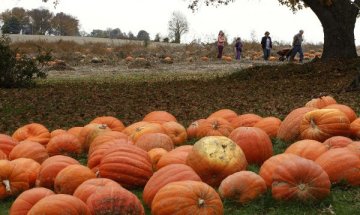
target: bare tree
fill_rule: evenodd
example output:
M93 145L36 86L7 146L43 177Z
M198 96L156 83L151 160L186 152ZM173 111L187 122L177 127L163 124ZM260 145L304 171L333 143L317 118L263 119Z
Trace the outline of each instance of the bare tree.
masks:
M168 27L169 33L169 37L174 40L175 43L180 43L181 37L183 34L187 33L189 29L188 24L188 22L185 16L181 12L177 11L175 11L176 12L173 12L170 21L169 19Z

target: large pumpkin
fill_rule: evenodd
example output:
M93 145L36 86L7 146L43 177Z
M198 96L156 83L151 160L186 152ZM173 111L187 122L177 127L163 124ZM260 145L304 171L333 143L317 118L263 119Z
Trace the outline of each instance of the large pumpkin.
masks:
M355 141L353 142L348 145L347 146L346 148L348 149L357 155L358 155L359 159L360 157L360 141Z
M196 142L193 147L192 151L190 151L187 157L186 164L193 168L196 173L200 176L203 181L211 186L219 186L222 180L228 176L236 172L246 169L247 163L244 153L241 148L237 145L230 139L226 137L218 136L211 136L209 137L205 137Z
M73 127L69 129L68 128L67 132L72 134L78 137L79 138L81 131L83 128L84 127Z
M41 164L41 163L49 157L45 147L39 143L31 141L25 140L27 141L23 141L16 145L10 153L9 155L9 159L12 160L19 158L29 158L34 160Z
M1 149L0 152L0 160L7 160L7 156Z
M197 120L193 122L188 126L187 130L187 134L189 139L196 138L200 137L198 135L198 129L201 124L206 122L208 120L204 119L200 119L198 120Z
M50 133L48 129L44 126L40 124L36 123L32 123L26 125L19 128L12 134L12 138L16 140L17 141L22 141L27 140L40 143L40 144L45 145L47 144L50 139Z
M163 127L160 124L156 123L148 123L148 124L136 128L133 133L132 132L129 136L135 143L142 135L150 133L165 133L165 131Z
M9 215L27 215L29 211L37 202L46 197L55 194L53 191L46 188L44 188L38 187L40 188L35 188L25 191L18 196L15 200L11 206L10 210Z
M221 183L219 187L219 194L222 199L230 199L242 203L242 204L247 203L257 198L266 192L267 188L264 179L255 173L250 171L240 171L226 177Z
M336 109L320 109L314 110L309 112L305 114L301 122L300 129L300 135L302 139L312 139L317 140L321 142L333 136L348 136L350 133L350 122L346 115L342 112Z
M0 150L2 151L8 156L11 151L18 143L19 142L13 139L13 138L9 136L4 134L0 134Z
M314 161L321 166L328 175L332 183L338 183L342 181L345 181L352 185L357 186L355 185L360 185L360 158L353 152L346 148L337 148L329 150L323 154L318 158Z
M163 155L157 163L156 168L157 169L159 169L167 165L174 164L185 164L186 162L187 157L190 151L192 150L193 146L191 145L186 145L175 148L174 150L173 150Z
M325 140L323 143L328 149L336 148L340 148L345 147L352 142L353 142L353 140L347 137L341 136L334 136Z
M274 138L277 136L278 130L281 124L281 120L275 117L266 117L255 123L253 127L256 127L262 129L266 133L270 136L268 137Z
M93 178L85 181L80 185L77 187L73 194L73 196L74 196L80 199L85 203L86 203L88 198L94 193L96 193L102 189L103 189L106 187L121 187L121 185L114 181L110 179L104 178Z
M289 153L294 154L307 159L315 161L321 154L325 153L328 149L324 144L318 141L314 140L301 140L292 144L286 149L284 153Z
M272 188L271 187L273 180L273 175L274 171L277 167L279 165L284 162L284 161L292 158L296 156L297 155L291 154L277 154L279 155L275 155L270 158L263 163L259 171L259 175L263 178L268 188Z
M187 139L187 132L185 128L180 123L172 121L168 122L166 122L162 124L162 128L163 127L165 132L172 140L175 146L176 145L181 145L185 143Z
M102 117L97 117L90 122L90 123L105 124L111 129L111 130L120 132L125 129L125 128L124 124L120 120L115 117L109 116L100 116Z
M51 195L43 198L34 205L30 210L27 215L62 215L66 214L77 215L89 215L91 214L86 204L79 199L73 196L65 194L54 194L56 195Z
M51 131L50 135L50 139L58 135L62 134L67 133L67 131L63 129L56 129L52 131Z
M130 137L134 133L140 128L149 124L151 124L150 122L140 121L138 122L136 122L126 127L122 132L128 136Z
M149 133L141 136L135 143L135 145L141 148L146 151L150 151L151 149L158 148L162 148L168 151L170 151L174 149L174 145L173 141L167 134L159 133Z
M315 109L316 108L301 107L303 108L299 108L295 109L288 114L282 122L278 130L277 137L278 138L282 140L287 142L291 142L299 139L300 135L300 127L303 116L307 113Z
M172 164L167 166L154 173L145 186L143 191L143 195L142 196L145 203L150 207L151 207L152 202L155 195L158 191L160 189L171 182L188 180L197 181L201 181L201 179L192 168L186 165L182 164Z
M343 112L348 118L350 122L353 122L357 117L357 116L354 110L348 106L341 104L330 104L332 105L325 106L324 109L337 109Z
M55 178L60 171L66 167L70 165L76 164L80 164L78 161L70 157L65 156L61 155L56 155L45 160L41 165L39 174L37 180L36 185L42 187L43 187L54 190L54 182Z
M230 123L226 120L222 118L207 118L206 121L200 124L199 125L198 129L197 134L198 137L213 136L229 136L229 135L233 130L233 128Z
M246 159L249 164L261 164L273 155L273 148L271 140L269 137L262 129L253 127L239 127L232 132L229 137L232 140L241 148L245 155Z
M351 135L355 137L360 139L360 118L357 118L357 119L353 121L350 125L350 129Z
M218 118L218 117L226 119L228 122L232 122L232 120L234 120L238 116L236 112L232 110L228 109L221 109L211 114L208 118L214 118L212 117Z
M48 152L49 156L60 155L64 155L72 157L77 157L81 154L82 150L82 147L78 138L74 135L66 132L55 136L55 137L51 138L46 147L46 151Z
M0 187L0 200L10 196L15 196L24 191L28 189L29 189L29 178L28 173L19 168L14 168L16 167L14 164L7 160L0 160L0 182L1 180Z
M107 131L111 131L111 130L106 124L102 124L92 123L85 126L84 126L79 135L79 140L82 147L83 152L87 153L93 140L98 136L103 133Z
M160 124L171 121L177 121L175 117L171 114L165 111L153 111L149 113L144 116L143 121L147 122L156 123L160 123Z
M319 108L323 108L327 106L332 104L336 104L337 103L335 99L331 96L320 96L316 98L314 98L312 99L305 104L305 107Z
M85 181L89 179L96 178L96 175L87 167L77 164L73 164L75 165L70 165L61 170L57 175L55 179L54 184L55 192L59 194L67 194L72 195L78 186L82 184Z
M91 214L116 214L137 215L143 215L145 214L143 206L137 196L125 189L120 186L108 186L101 189L89 196L86 202Z
M101 160L99 167L99 176L102 177L111 179L119 183L126 188L143 187L152 175L152 166L151 161L147 152L136 146L132 145L122 144L113 147L107 150Z
M29 182L29 187L33 187L35 185L37 177L40 171L41 165L37 162L32 159L26 158L20 158L16 159L11 161L11 162L17 170L25 172L28 174Z
M248 114L244 114L240 115L232 120L231 123L232 127L235 129L239 127L251 127L253 126L262 119L262 117L252 113L246 113Z
M220 215L224 214L222 202L217 192L211 187L205 183L197 181L179 181L170 183L160 189L155 196L152 203L151 210L151 214L156 215L168 215L172 214L185 215L193 214L200 215Z
M120 139L126 140L129 144L133 144L133 143L130 137L129 137L125 134L121 132L115 131L105 131L96 137L92 142L89 149L88 154L90 155L91 153L97 149L97 147L109 141Z
M281 200L290 200L311 201L318 200L322 199L326 197L330 194L330 190L331 184L329 178L327 174L321 167L313 161L303 158L297 156L290 159L284 160L275 170L273 174L272 192L272 196L276 199Z

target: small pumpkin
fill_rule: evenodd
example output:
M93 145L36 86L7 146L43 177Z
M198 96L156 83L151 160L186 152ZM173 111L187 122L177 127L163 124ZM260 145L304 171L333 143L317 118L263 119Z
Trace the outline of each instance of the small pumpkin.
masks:
M266 192L267 188L264 179L255 173L250 171L240 171L226 177L221 183L219 187L219 194L222 199L231 199L238 202L243 204L251 201L257 198Z
M163 129L164 127L165 134L167 134L171 139L175 146L176 145L181 145L185 143L187 139L187 132L185 128L180 123L172 121L168 122L166 122L162 124Z

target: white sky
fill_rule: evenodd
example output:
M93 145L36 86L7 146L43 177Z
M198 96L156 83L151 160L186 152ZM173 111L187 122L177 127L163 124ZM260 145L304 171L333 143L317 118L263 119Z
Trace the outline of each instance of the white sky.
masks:
M153 39L156 33L160 33L163 37L168 35L168 22L173 11L180 11L186 16L190 25L189 32L182 37L182 42L189 42L200 37L202 42L209 42L215 40L220 29L223 30L227 36L231 41L235 37L239 36L243 39L250 40L254 34L259 41L265 31L269 31L273 40L290 42L293 35L301 29L305 31L304 36L306 42L318 43L323 41L323 32L321 24L315 15L310 9L306 9L293 14L287 7L279 5L278 0L237 0L229 5L216 8L212 6L208 7L202 6L198 11L194 13L187 8L189 0L74 0L60 0L60 3L55 10L51 3L42 3L41 0L1 0L0 8L0 12L17 7L22 7L26 9L31 9L43 7L55 13L62 12L73 16L79 19L81 25L80 29L89 33L94 29L120 28L122 32L126 32L132 31L136 36L139 30L146 30ZM355 30L356 45L360 45L360 25L357 23Z

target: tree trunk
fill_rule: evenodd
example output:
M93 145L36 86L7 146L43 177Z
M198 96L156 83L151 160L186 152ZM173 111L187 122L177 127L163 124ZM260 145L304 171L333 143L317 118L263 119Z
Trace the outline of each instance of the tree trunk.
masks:
M313 11L319 19L323 27L324 35L324 45L323 50L322 59L327 60L335 58L344 58L348 59L357 57L354 34L354 30L357 16L359 10L347 0L334 1L334 2L331 6L327 6L323 4L318 0L303 0Z

